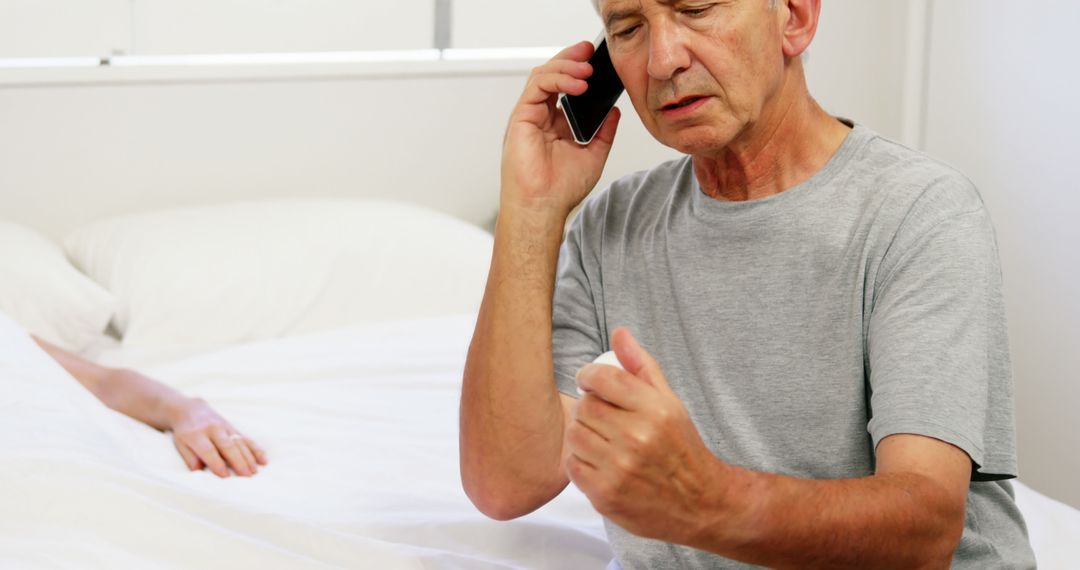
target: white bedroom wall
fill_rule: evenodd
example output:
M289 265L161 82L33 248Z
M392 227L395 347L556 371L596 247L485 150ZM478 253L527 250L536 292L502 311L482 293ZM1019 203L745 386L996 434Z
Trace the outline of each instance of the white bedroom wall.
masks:
M824 0L818 33L805 59L810 92L829 113L852 119L894 140L902 140L904 132L905 110L904 88L906 60L908 56L907 27L910 1Z
M130 0L0 0L0 58L95 56L100 57L129 50L130 36Z
M420 49L433 47L435 2L394 2L363 0L185 0L131 0L132 16L132 52L142 55L271 52L289 52Z
M463 48L486 48L512 46L566 46L582 40L593 40L601 29L601 23L589 0L515 0L511 2L504 0L454 0L451 21L453 46Z
M1080 4L1070 0L1040 0L1029 2L986 2L978 0L940 0L933 3L926 144L927 151L963 170L979 187L995 222L1004 272L1016 394L1020 466L1023 479L1034 488L1080 508L1080 413L1080 297L1076 294L1080 275L1080 197L1073 174L1080 145L1076 129L1080 128L1080 85L1075 58L1068 45L1080 16Z

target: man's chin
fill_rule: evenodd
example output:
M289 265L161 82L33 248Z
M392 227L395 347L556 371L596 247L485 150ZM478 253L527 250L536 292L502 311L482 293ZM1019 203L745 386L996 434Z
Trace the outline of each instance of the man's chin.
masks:
M701 156L719 154L730 142L730 138L706 126L698 127L683 128L673 132L662 133L658 140L663 144L684 154Z

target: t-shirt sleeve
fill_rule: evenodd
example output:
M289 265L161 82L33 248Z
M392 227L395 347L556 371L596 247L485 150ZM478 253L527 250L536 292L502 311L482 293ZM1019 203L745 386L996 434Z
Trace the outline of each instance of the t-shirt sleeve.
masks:
M599 253L588 238L601 222L591 218L596 211L587 204L572 223L560 250L553 300L553 353L556 382L559 391L575 398L579 397L574 379L578 370L604 352L605 336L601 327L596 296L602 294L599 288Z
M900 230L882 261L882 278L877 282L867 336L871 416L868 427L875 448L886 436L902 433L925 435L953 444L967 453L973 462L973 481L1006 479L1017 476L1012 390L1001 273L994 232L985 208L979 202L977 208L911 224L917 231Z

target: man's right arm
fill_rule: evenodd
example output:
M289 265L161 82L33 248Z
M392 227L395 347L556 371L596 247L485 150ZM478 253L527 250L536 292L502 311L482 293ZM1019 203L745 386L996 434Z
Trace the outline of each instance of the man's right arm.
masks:
M619 115L616 109L588 146L578 146L554 102L559 92L582 94L592 67L585 63L592 52L591 43L583 42L566 49L532 72L522 95L511 116L503 148L499 215L496 226L494 251L486 288L464 371L460 417L460 466L464 490L476 506L490 517L503 520L527 514L554 498L569 482L564 468L563 433L576 400L557 392L552 351L552 307L557 263L565 221L570 211L589 193L599 179L616 131Z
M529 513L555 497L569 482L562 465L563 431L574 399L559 393L555 386L552 350L552 302L555 270L563 224L561 220L540 218L503 210L497 225L495 248L488 282L466 364L461 405L461 470L464 489L475 505L488 516L502 521Z

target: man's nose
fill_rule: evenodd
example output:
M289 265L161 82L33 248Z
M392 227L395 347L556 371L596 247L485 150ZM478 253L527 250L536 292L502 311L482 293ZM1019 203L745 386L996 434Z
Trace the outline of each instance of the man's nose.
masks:
M655 80L665 81L670 79L679 72L686 69L690 66L690 55L686 47L681 29L672 21L662 21L650 26L649 36L649 50L648 73Z

